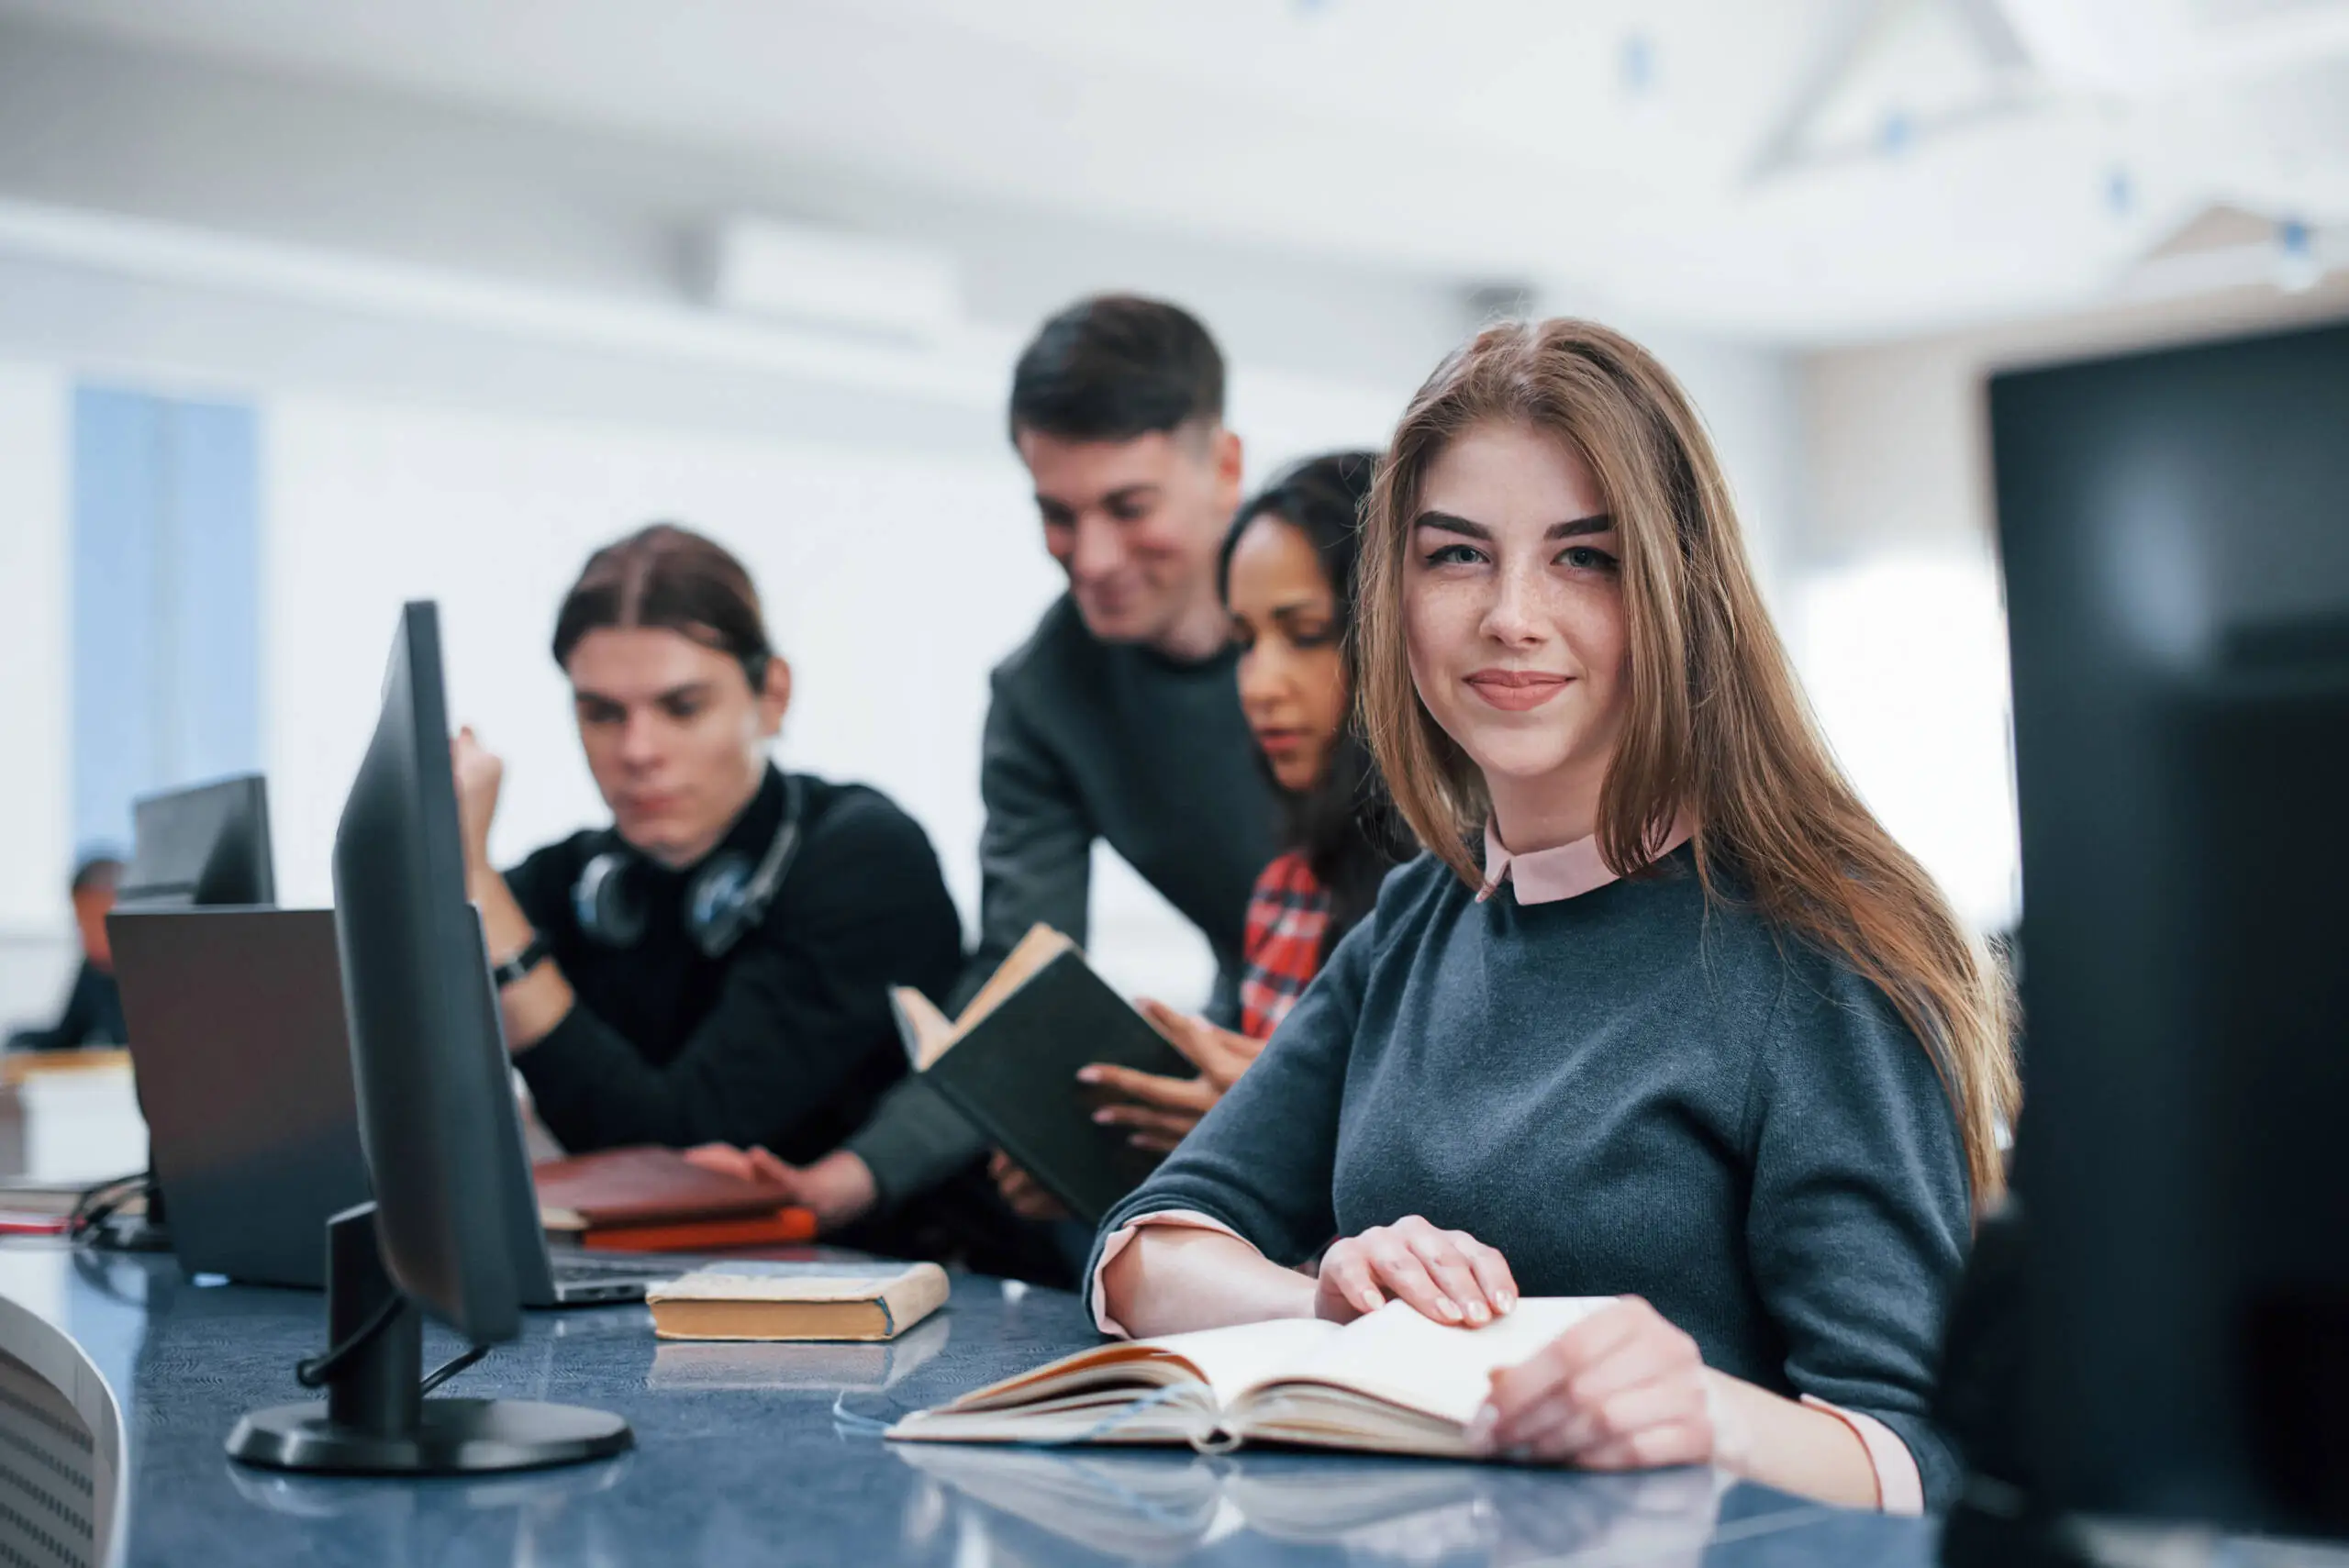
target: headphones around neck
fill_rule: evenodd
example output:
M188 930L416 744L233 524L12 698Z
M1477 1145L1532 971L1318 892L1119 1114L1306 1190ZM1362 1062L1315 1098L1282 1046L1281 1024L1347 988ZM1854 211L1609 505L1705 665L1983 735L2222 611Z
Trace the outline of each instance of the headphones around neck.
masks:
M737 851L721 851L710 856L687 882L683 915L685 930L698 951L712 960L722 956L763 919L785 877L801 839L802 787L798 777L785 773L784 811L770 846L755 865ZM614 835L612 847L595 854L583 868L572 890L573 912L583 933L599 945L624 951L641 940L648 919L641 891L643 855Z

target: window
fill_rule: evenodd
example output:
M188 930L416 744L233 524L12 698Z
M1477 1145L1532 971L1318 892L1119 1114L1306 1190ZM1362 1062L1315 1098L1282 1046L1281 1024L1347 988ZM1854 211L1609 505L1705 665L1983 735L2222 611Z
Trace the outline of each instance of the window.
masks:
M72 434L72 820L75 843L129 846L131 800L139 795L262 767L258 523L258 416L250 406L169 398L121 388L85 385L74 389Z

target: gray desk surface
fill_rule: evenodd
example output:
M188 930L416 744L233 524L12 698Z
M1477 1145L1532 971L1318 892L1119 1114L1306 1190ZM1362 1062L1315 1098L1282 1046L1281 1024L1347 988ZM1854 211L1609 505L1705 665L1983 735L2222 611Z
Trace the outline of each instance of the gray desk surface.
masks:
M1841 1513L1696 1471L1624 1477L1272 1451L1205 1459L1184 1453L889 1446L834 1411L877 1417L933 1402L1094 1341L1074 1297L959 1276L946 1313L895 1347L655 1345L643 1307L530 1314L525 1337L452 1382L449 1392L585 1403L619 1412L635 1426L636 1451L594 1467L470 1482L325 1480L245 1470L225 1459L221 1443L240 1410L302 1398L290 1368L321 1345L322 1298L303 1293L192 1284L168 1261L71 1255L50 1242L0 1247L0 1295L72 1337L117 1397L128 1443L128 1526L118 1560L139 1568L161 1564L852 1563L1070 1564L1103 1562L1696 1563L1747 1568L1801 1563L1924 1565L1935 1557L1931 1524ZM428 1365L457 1347L429 1329Z

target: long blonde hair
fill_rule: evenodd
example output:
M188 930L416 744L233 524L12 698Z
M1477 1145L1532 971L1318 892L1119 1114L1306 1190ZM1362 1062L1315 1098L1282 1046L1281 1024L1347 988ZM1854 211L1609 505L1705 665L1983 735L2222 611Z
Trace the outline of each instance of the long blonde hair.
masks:
M2019 1105L2007 981L1956 917L1930 876L1876 822L1838 768L1816 728L1753 581L1728 488L1699 418L1675 379L1637 343L1594 323L1561 319L1489 328L1444 361L1416 395L1397 429L1365 512L1356 622L1364 726L1396 804L1420 840L1474 885L1482 876L1468 845L1490 810L1481 773L1420 703L1410 674L1402 603L1409 533L1428 469L1449 443L1473 426L1497 420L1527 426L1562 440L1589 466L1618 528L1628 639L1628 708L1620 740L1602 787L1596 838L1605 862L1620 874L1649 864L1684 810L1696 822L1695 862L1708 897L1726 898L1715 873L1725 867L1763 919L1843 962L1881 990L1931 1055L1954 1107L1977 1208L2005 1188L1995 1129Z

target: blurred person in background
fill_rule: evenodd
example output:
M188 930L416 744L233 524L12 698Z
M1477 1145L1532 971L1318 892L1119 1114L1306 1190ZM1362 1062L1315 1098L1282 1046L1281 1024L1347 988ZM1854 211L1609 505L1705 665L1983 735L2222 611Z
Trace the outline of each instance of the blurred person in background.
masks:
M1217 581L1220 548L1241 486L1242 443L1224 424L1224 360L1204 326L1177 306L1128 295L1082 300L1047 321L1017 361L1009 405L1009 436L1031 479L1046 548L1069 582L1028 641L996 668L983 744L982 905L978 949L952 995L956 1012L1037 922L1085 941L1093 844L1106 841L1207 939L1219 970L1207 1017L1221 1028L1238 1025L1250 891L1281 845L1276 794L1263 771L1235 687L1236 651ZM958 1173L979 1170L986 1142L918 1077L899 1086L841 1151L798 1175L827 1198L818 1212L859 1215L903 1203Z
M1286 848L1257 878L1247 916L1237 1031L1146 998L1137 1004L1200 1071L1197 1078L1165 1078L1105 1063L1085 1070L1083 1080L1119 1097L1097 1114L1104 1123L1125 1127L1137 1148L1170 1151L1245 1071L1344 935L1368 913L1386 873L1417 849L1386 796L1354 718L1350 642L1359 519L1379 454L1349 450L1310 459L1286 471L1241 506L1220 549L1218 583L1238 647L1237 690L1262 762L1285 806ZM1030 1218L1059 1218L1063 1211L1024 1173L998 1153L991 1168L1007 1199Z
M596 550L559 608L551 652L570 683L581 746L613 821L543 847L501 876L487 850L506 766L468 728L452 742L470 895L481 909L510 1051L547 1129L572 1153L632 1145L759 1145L788 1162L815 1162L859 1127L907 1066L885 993L901 983L942 997L963 960L960 922L924 830L877 790L782 771L766 755L792 700L791 670L772 646L752 581L737 558L708 539L664 523ZM990 1229L1019 1229L983 1182L971 1181L953 1212L911 1213L850 1236L873 1251L940 1255L1008 1273L1031 1272L986 1245ZM796 1195L830 1224L816 1193Z
M117 984L114 976L106 917L113 906L124 863L111 853L95 853L84 859L75 869L69 888L83 957L61 1017L50 1029L19 1030L8 1037L8 1049L45 1051L126 1043L127 1036Z

